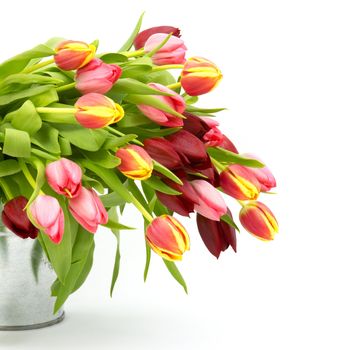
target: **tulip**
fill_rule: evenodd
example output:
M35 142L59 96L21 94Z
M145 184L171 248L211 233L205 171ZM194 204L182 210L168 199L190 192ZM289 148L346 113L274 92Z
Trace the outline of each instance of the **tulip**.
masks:
M59 244L62 240L64 232L64 216L62 208L61 208L57 199L53 197L46 195L39 195L30 206L27 212L30 219L36 227L43 231L55 244Z
M189 237L184 227L174 217L167 215L162 215L162 216L155 218L149 225L146 230L146 239L150 247L159 255L163 258L171 261L182 260L182 256L189 248Z
M171 170L177 169L182 166L181 160L179 156L172 145L169 141L163 138L159 137L151 138L143 141L145 149L152 158L164 166Z
M204 94L209 92L215 88L222 79L222 73L214 63L206 59L199 57L192 57L185 62L183 70L181 74L181 85L188 95L192 96L196 96Z
M134 40L134 46L136 50L140 49L140 48L144 47L145 43L151 35L158 33L163 33L168 34L172 33L172 35L176 37L180 37L180 29L170 26L156 26L158 27L153 27L145 30L139 33Z
M95 93L90 93L85 95L84 95L78 99L75 105L77 109L75 116L78 122L83 126L87 128L102 128L119 121L124 117L124 111L122 107L109 98L101 94Z
M204 142L205 140L205 145L211 147L220 146L222 143L224 139L224 135L221 132L217 127L212 127L203 137Z
M183 119L163 111L151 106L141 104L137 106L140 111L147 117L156 123L163 126L172 127L181 127L183 124ZM148 83L149 86L162 92L165 92L171 94L171 96L153 95L153 97L158 99L162 102L166 104L180 114L184 112L186 107L186 103L182 97L172 90L160 84L156 83Z
M183 114L186 118L184 121L183 130L186 130L200 139L210 130L210 126L201 118L195 115L188 112L184 112Z
M233 227L222 221L214 221L207 218L197 213L197 226L202 239L208 250L212 254L217 258L219 258L220 254L226 250L230 245L236 253L237 242L235 229ZM231 217L231 214L228 210L227 214Z
M114 84L120 77L122 73L122 69L118 65L114 64L108 64L97 58L95 58L82 68L78 69L76 76L76 88L83 94L91 93L91 92L103 94L107 92L112 88Z
M240 165L235 164L229 166L221 172L220 177L220 184L224 192L229 195L239 200L250 200L257 199L259 195L261 189L260 184L253 173L249 170L251 169Z
M76 197L79 193L81 189L82 170L76 163L70 160L65 158L60 158L62 159L52 162L46 166L46 176L48 183L51 187L56 193L61 194L69 198Z
M69 209L71 213L77 222L88 231L92 233L96 232L99 224L106 224L108 221L108 215L100 199L96 193L93 189L87 189L83 186L81 190L77 197L73 198L69 201Z
M222 141L219 146L220 147L224 149L237 154L239 153L236 147L232 142L227 136L223 135L223 137Z
M240 221L244 228L249 232L258 238L266 241L273 240L275 235L278 231L278 224L276 218L268 207L262 203L257 201L251 201L244 205L241 210L239 216Z
M249 168L249 169L255 176L260 184L262 193L263 192L267 192L271 190L272 188L276 187L276 182L275 178L269 168L265 166L262 168ZM257 156L250 154L243 154L244 156L261 161Z
M116 151L116 157L120 158L121 162L118 168L126 177L136 180L143 180L147 179L151 176L153 169L153 163L152 159L148 153L141 147L136 145L128 145Z
M55 62L58 67L63 70L74 70L83 67L91 61L95 55L96 49L95 45L90 45L84 42L68 40L60 43L55 49L56 53L54 57Z
M180 64L185 63L185 56L187 48L184 44L183 40L177 37L172 35L166 43L152 56L152 60L155 65ZM151 51L157 47L166 39L168 35L164 33L157 33L150 36L147 40L144 45L144 51L147 53Z
M219 221L222 215L224 215L227 211L227 207L221 194L208 182L204 180L193 180L191 184L197 196L197 203L194 204L194 208L198 213L207 218L215 221Z
M5 226L15 234L23 239L29 238L34 239L38 236L38 229L33 225L29 219L25 210L28 200L23 196L19 196L12 199L5 204L2 213L2 221Z

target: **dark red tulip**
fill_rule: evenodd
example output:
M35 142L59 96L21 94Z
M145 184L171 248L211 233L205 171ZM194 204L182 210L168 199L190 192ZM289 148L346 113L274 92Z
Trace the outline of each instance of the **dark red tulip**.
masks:
M137 35L134 41L134 46L136 50L140 49L140 48L144 47L145 43L150 36L157 33L163 33L168 34L172 33L172 35L177 37L181 37L180 30L180 29L175 27L169 26L155 26L157 27L152 27L141 32Z
M152 138L144 140L144 148L152 158L164 166L171 170L178 169L182 167L182 163L180 158L173 146L169 141L163 138L159 137L154 137L156 138Z
M4 225L10 230L18 236L24 239L29 238L35 239L38 234L38 230L30 221L24 209L28 202L28 200L23 196L19 196L7 202L4 206L2 214L2 220Z
M202 239L208 250L217 258L219 258L221 252L225 251L230 245L236 253L237 244L236 235L235 229L226 223L222 221L214 221L207 218L197 213L197 226ZM231 215L229 209L227 213L230 217Z
M196 136L200 139L211 129L207 123L197 116L188 112L184 112L183 115L187 118L184 121L183 130L185 130Z

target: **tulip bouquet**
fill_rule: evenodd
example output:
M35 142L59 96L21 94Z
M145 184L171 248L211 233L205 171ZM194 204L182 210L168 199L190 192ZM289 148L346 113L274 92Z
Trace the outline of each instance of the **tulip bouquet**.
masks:
M118 275L120 256L119 250L120 232L131 228L118 222L126 204L133 204L140 212L144 220L146 249L145 280L147 276L152 250L161 257L172 276L186 289L186 284L175 264L190 247L189 235L173 213L188 216L195 211L199 233L210 253L217 257L230 246L236 251L236 224L221 192L235 198L241 206L239 220L246 231L263 240L272 240L278 229L276 219L268 207L256 200L261 192L267 192L276 185L274 177L266 166L254 155L238 153L237 148L220 130L214 115L222 109L208 109L195 106L199 96L209 92L221 81L222 75L216 64L202 57L185 58L187 49L177 28L166 26L151 28L140 32L142 16L129 39L117 52L97 53L98 42L89 43L54 38L0 64L0 194L3 205L2 216L3 224L16 235L24 239L36 239L36 244L47 257L58 277L52 287L52 295L56 297L55 312L59 309L68 297L83 284L92 266L94 249L94 235L100 224L110 229L117 239L117 251L112 279L111 294Z

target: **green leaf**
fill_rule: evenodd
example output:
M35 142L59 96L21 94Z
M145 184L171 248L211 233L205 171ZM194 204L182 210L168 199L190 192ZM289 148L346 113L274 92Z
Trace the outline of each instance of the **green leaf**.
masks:
M12 175L17 173L21 171L21 170L17 161L18 160L12 159L6 159L8 160L4 160L0 161L0 177Z
M59 99L57 92L55 88L50 88L48 90L36 95L31 97L30 99L33 103L35 106L39 107L51 105L53 103L58 101Z
M165 193L171 195L179 195L182 193L175 190L169 186L164 183L159 177L153 176L152 177L146 180L143 181L152 188L160 192Z
M39 280L38 279L38 274L42 257L43 255L43 250L40 244L39 240L35 240L31 252L31 264L32 270L35 280L38 284Z
M161 84L165 86L173 84L177 81L176 80L172 74L170 72L166 71L154 71L156 72L151 72L147 74L146 78L147 80L145 81L149 82Z
M237 164L249 167L253 167L260 168L264 167L264 164L257 160L242 156L219 147L208 147L207 149L207 153L213 158L217 161L222 163L229 164Z
M150 265L151 257L151 249L148 244L149 243L145 242L146 252L146 259L144 271L144 282L146 282L148 275Z
M110 64L114 64L128 61L128 58L124 55L117 53L106 53L108 54L104 54L99 58L104 62Z
M96 152L81 151L86 157L88 159L94 163L104 168L113 169L119 165L121 160L117 157L113 155L108 151L104 150L100 150Z
M110 91L109 94L113 93L122 94L120 93L129 94L154 95L159 95L170 96L170 94L165 92L160 92L160 91L149 86L135 79L129 78L120 78Z
M32 143L51 153L55 154L59 154L61 150L60 145L58 141L58 130L46 123L43 123L41 129L34 135L33 135L31 139Z
M31 97L37 95L39 95L51 89L51 85L45 85L43 86L35 86L28 89L13 92L3 95L0 96L0 106L3 106L11 103L15 101Z
M42 121L33 104L30 100L27 100L19 109L13 112L9 113L6 117L6 119L11 119L11 123L14 128L19 130L26 131L29 135L33 135L40 129L42 125Z
M114 151L116 151L116 149L129 143L136 139L137 139L138 135L134 134L128 134L124 136L118 137L114 135L109 134L106 139L105 142L102 147L104 148L102 149L108 149Z
M119 50L120 51L128 51L132 47L134 40L139 32L141 27L144 14L144 11L139 18L139 19L132 33L125 43L122 46Z
M181 180L171 171L167 168L165 167L161 164L154 160L153 159L154 169L154 170L162 174L176 183L181 185L183 184Z
M95 188L98 192L102 194L105 192L105 188L104 187L99 181L84 174L83 177L83 185L86 187L91 187Z
M115 192L114 192L100 196L100 199L105 207L109 208L117 206L120 206L126 203L126 201L117 193Z
M61 151L61 155L63 156L67 156L72 155L72 150L70 142L66 138L59 136L58 140Z
M108 134L107 131L100 129L91 129L83 128L79 125L72 125L56 124L54 128L58 129L60 134L64 137L69 140L70 143L76 146L81 149L93 152L99 150L105 141Z
M112 227L112 231L115 236L117 240L117 246L115 260L113 271L111 284L110 291L110 295L112 298L115 285L115 284L119 275L120 263L121 254L120 253L120 234L119 230L121 230L117 227L113 228ZM118 222L118 217L117 213L116 208L112 208L108 211L109 217L109 221Z
M126 127L134 128L132 127L143 125L152 125L153 123L152 121L143 114L141 112L135 105L128 104L123 107L124 109L125 114L124 118L120 121L118 123L118 128L128 128ZM129 132L134 133L133 128Z
M174 278L183 288L186 293L187 295L188 293L187 287L186 283L177 267L173 261L168 261L170 260L163 259L164 262L167 268L170 273Z
M120 223L111 217L109 217L107 224L101 225L108 228L109 228L113 231L114 230L134 230L135 228L124 225ZM112 207L111 209L113 209Z
M191 112L197 112L210 114L219 112L227 109L225 108L203 108L192 106L187 106L186 111Z
M135 132L141 139L144 138L160 137L167 136L181 130L181 128L170 128L164 127L166 128L160 128L157 126L154 128L142 128L134 126L129 128L130 127L125 128L118 125L119 127L118 129L124 133Z
M127 65L126 63L123 67L122 78L135 78L139 80L140 76L149 74L152 70L153 65L152 60L151 58L147 57L141 57L131 61L129 61Z
M5 131L5 136L4 140L3 153L15 157L30 157L31 151L31 147L29 134L27 132L19 130L7 128Z
M224 214L226 215L221 216L220 220L226 223L237 230L238 232L240 231L238 227L233 220L228 214Z
M21 71L25 68L32 59L45 57L50 56L55 54L55 51L47 46L43 45L39 45L29 50L24 52L6 61L0 65L0 79Z

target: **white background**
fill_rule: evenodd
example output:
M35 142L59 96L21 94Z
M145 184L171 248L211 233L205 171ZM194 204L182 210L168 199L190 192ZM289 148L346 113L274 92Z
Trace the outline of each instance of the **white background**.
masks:
M191 235L192 247L179 266L188 283L189 293L188 297L168 274L160 259L154 255L147 284L143 283L144 248L140 215L129 209L122 223L139 226L141 230L122 233L122 268L114 297L110 299L108 293L115 252L115 239L108 231L100 230L96 235L97 245L94 268L86 284L66 305L67 318L62 324L48 329L18 333L0 333L1 349L220 349L349 349L349 238L349 143L348 132L350 81L350 13L347 1L298 0L290 1L115 1L62 1L6 1L1 4L1 45L0 58L3 59L54 36L91 41L99 37L102 51L117 49L130 33L141 11L147 10L143 28L166 24L180 26L190 55L201 55L215 61L224 72L224 80L217 90L201 99L201 106L228 107L219 117L222 127L242 152L258 153L275 173L278 181L278 195L261 198L272 208L280 221L280 233L274 242L262 243L243 231L239 236L238 254L228 250L217 260L207 252L199 237L193 220L183 220ZM233 213L239 208L232 202Z

